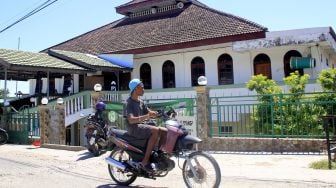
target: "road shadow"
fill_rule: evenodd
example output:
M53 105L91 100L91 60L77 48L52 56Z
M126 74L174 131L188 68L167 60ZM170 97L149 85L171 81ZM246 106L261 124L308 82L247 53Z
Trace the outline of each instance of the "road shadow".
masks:
M154 186L156 187L150 186L144 186L140 185L130 186L122 186L115 184L107 184L103 185L97 186L97 188L169 188L167 187L158 187Z
M80 157L75 161L78 161L85 160L90 158L94 158L95 157L91 152L87 151L87 152L79 154Z
M28 150L39 149L38 147L27 147L29 148L25 148Z
M99 156L94 156L91 152L87 151L84 153L79 154L80 157L75 161L79 161L84 160L91 158L98 157L106 153L108 151L103 150Z

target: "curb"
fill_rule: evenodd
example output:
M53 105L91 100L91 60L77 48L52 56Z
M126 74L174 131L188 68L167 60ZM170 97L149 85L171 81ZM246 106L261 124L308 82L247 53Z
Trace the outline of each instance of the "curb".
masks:
M86 148L82 146L72 146L66 145L50 144L42 144L41 147L42 148L54 149L61 150L75 151L79 151L86 150Z

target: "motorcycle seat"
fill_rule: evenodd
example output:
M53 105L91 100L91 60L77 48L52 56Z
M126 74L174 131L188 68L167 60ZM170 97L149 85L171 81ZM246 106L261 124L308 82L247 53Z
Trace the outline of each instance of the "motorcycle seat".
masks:
M114 134L118 137L126 141L132 145L136 147L142 148L146 148L147 144L147 139L139 139L128 134L129 133L125 130L117 129L113 129L112 132Z

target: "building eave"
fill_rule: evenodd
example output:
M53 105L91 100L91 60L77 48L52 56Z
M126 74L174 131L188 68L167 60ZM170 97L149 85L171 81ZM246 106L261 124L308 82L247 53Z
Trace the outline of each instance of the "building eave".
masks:
M149 53L165 51L181 49L211 45L226 43L237 41L251 40L256 39L265 38L265 32L255 32L257 33L252 33L239 35L222 37L207 39L195 41L186 42L182 43L170 44L165 45L148 47L136 49L123 50L121 51L105 52L103 53L126 54L138 54Z
M336 43L329 28L310 28L306 29L300 29L296 30L282 31L270 32L266 33L266 38L262 39L258 39L246 41L238 41L233 43L233 50L242 52L243 51L247 51L257 49L270 48L283 46L298 45L312 45L321 44L329 46L336 52Z

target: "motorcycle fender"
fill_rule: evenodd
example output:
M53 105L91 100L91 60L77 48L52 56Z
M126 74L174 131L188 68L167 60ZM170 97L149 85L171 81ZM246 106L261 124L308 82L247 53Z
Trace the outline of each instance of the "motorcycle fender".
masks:
M86 124L85 126L84 124L84 128L89 129L95 129L95 126L90 124Z
M202 142L203 141L199 138L191 135L186 135L186 136L179 140L180 144L181 144L180 147L187 149L187 148L191 149L191 148L194 144Z

